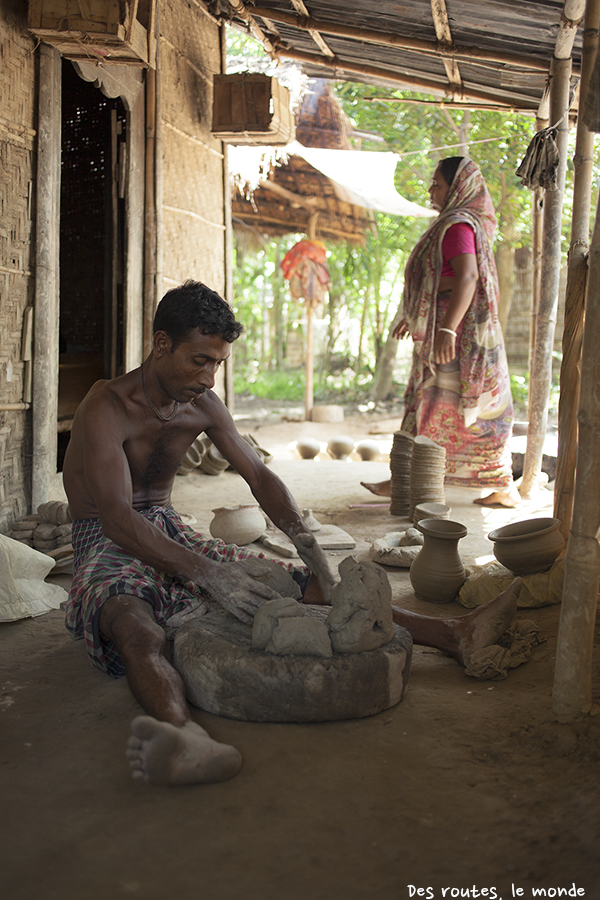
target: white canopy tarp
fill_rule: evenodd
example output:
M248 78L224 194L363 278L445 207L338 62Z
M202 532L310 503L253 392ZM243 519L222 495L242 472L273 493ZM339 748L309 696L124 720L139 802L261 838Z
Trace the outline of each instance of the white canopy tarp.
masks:
M361 207L397 216L430 217L438 215L434 210L423 207L404 198L397 192L394 183L394 173L400 157L392 152L385 152L308 148L295 141L282 148L229 146L229 165L234 180L243 188L252 190L267 179L271 165L285 163L290 156L299 156L324 175L330 180L339 199Z
M296 141L286 147L287 154L299 156L331 180L338 198L344 201L369 209L398 216L429 217L438 215L435 211L421 206L406 199L397 192L394 183L394 173L400 157L393 152L382 152L312 148L305 148Z

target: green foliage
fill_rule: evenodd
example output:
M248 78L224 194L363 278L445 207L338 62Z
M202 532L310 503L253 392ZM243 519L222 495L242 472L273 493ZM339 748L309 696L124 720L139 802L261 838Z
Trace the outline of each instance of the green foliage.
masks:
M516 418L525 419L527 418L529 388L529 372L524 375L519 375L511 374L510 378L511 390L515 410ZM560 388L559 381L555 379L551 383L548 406L548 412L551 417L557 415L560 393Z
M353 120L358 130L384 138L385 144L361 139L362 148L372 150L392 150L402 157L396 172L396 187L403 196L422 205L428 205L427 191L435 165L442 157L460 155L461 128L469 143L469 153L482 170L499 217L497 240L507 240L514 246L527 245L530 240L531 218L531 191L523 187L514 173L523 158L534 131L534 119L519 113L456 110L434 105L416 105L400 101L418 99L431 102L432 97L399 90L389 90L347 82L336 85L336 93L346 112Z

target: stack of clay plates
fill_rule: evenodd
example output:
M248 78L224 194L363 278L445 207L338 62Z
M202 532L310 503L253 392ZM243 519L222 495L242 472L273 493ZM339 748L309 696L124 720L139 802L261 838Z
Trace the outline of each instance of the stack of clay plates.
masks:
M401 430L393 434L393 442L390 454L391 492L390 514L398 516L408 516L410 511L410 483L411 461L414 438L408 433Z
M445 499L444 484L446 453L445 449L425 436L416 436L414 440L410 471L410 488L409 495L411 520L415 521L415 510L418 505L424 503L438 503L443 504Z

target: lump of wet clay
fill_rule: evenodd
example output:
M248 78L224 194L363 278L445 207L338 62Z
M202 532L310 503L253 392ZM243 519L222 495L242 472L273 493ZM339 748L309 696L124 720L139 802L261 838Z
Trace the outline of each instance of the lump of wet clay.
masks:
M332 610L326 621L329 627L332 646L335 652L344 653L357 653L375 649L388 643L394 636L394 629L391 602L391 589L388 578L384 571L373 563L368 561L361 563L351 556L343 560L338 568L341 579L334 587L332 593Z
M324 657L331 657L333 652L328 629L325 623L309 616L282 618L273 632L271 639L265 649L270 653L277 655L302 655Z
M306 612L301 603L290 597L281 597L266 602L259 608L254 617L252 631L252 649L265 649L271 640L273 633L279 624L280 620L292 617L304 617Z
M265 558L249 558L237 561L239 565L251 576L286 598L300 599L302 595L301 588L286 568L276 561Z

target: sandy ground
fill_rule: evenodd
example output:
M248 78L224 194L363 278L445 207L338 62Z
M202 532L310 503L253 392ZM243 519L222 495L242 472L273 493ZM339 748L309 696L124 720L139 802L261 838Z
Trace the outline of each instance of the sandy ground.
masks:
M502 682L476 682L456 662L437 651L415 647L407 695L401 704L373 718L313 725L244 723L194 711L194 717L215 737L238 746L245 760L241 774L225 784L172 789L146 786L131 781L123 753L131 719L138 711L124 680L114 681L89 665L83 645L67 638L60 611L1 626L0 769L0 896L5 900L90 900L138 897L147 900L400 900L413 897L532 897L532 889L570 889L570 896L600 897L599 806L600 715L562 726L552 718L551 697L559 606L517 613L538 623L549 639ZM366 438L374 427L385 452L397 422L360 414L336 425L283 421L280 412L264 419L256 409L251 419L240 417L237 424L276 455L271 467L288 483L300 507L310 507L320 521L340 524L357 539L356 556L366 557L371 541L407 523L391 516L358 482L386 477L387 462L300 461L288 445L307 433L324 441L340 433ZM520 518L551 513L551 492L515 511L479 509L471 503L478 492L450 487L446 492L453 518L466 523L470 531L459 547L465 564L490 557L491 547L485 536L491 528ZM198 530L207 529L214 508L252 498L237 474L227 472L215 478L197 473L176 480L173 502L180 511L195 516ZM442 608L415 600L405 571L388 570L395 602L431 616L465 613L457 603ZM350 551L328 554L333 568Z

